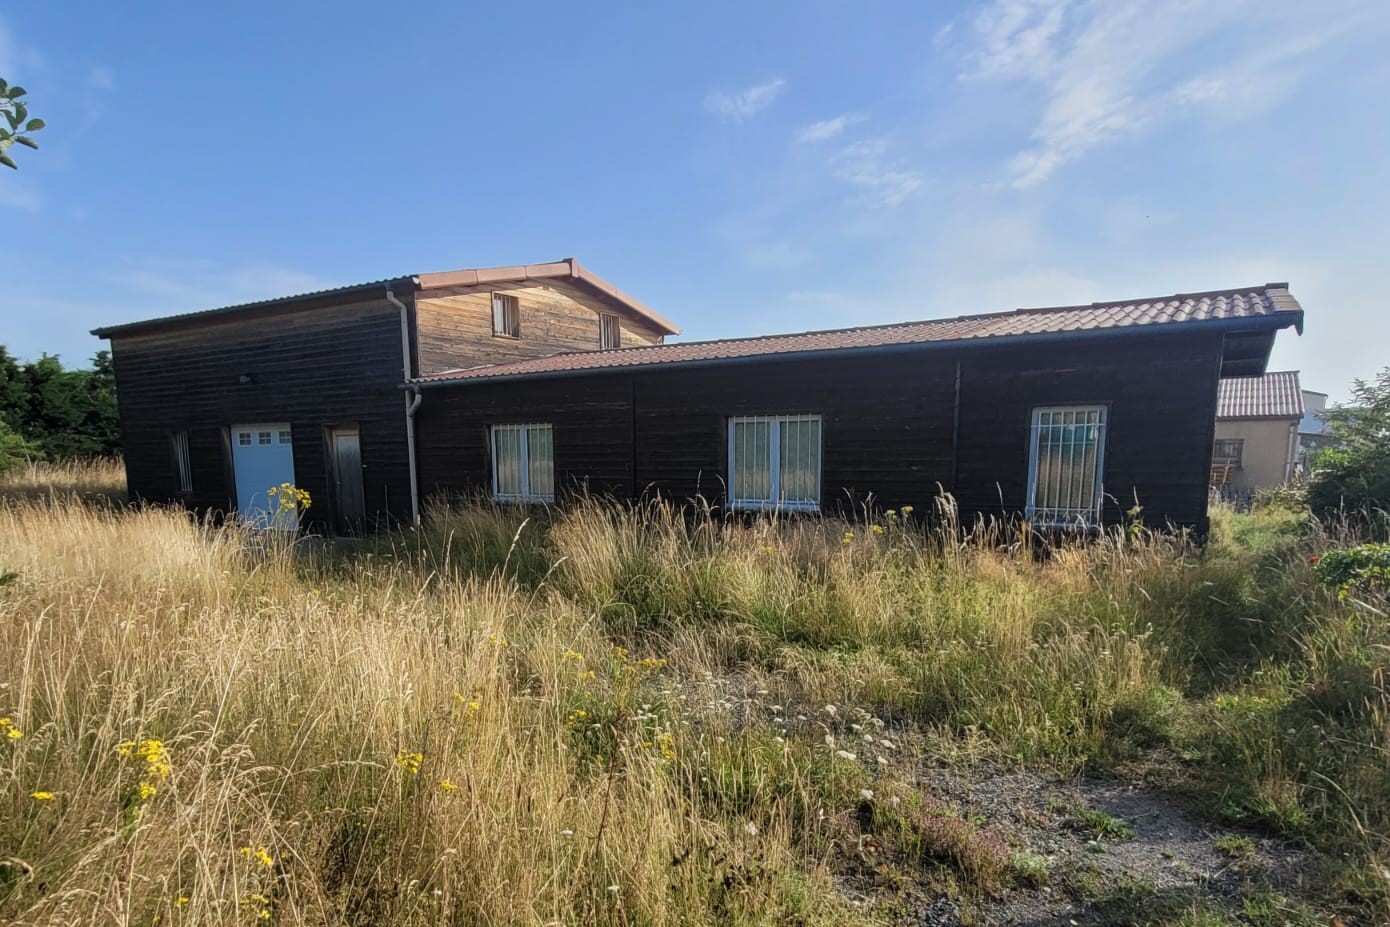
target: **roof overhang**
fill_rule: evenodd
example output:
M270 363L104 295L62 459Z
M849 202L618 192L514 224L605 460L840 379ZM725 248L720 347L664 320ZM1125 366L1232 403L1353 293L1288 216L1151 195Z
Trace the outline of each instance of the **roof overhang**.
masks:
M1302 333L1303 315L1301 308L1258 317L1179 322L1162 325L1138 325L1118 328L1075 330L823 349L592 367L587 368L508 373L504 364L497 372L481 375L478 368L458 371L456 377L445 374L415 379L402 384L402 389L416 389L550 379L624 373L639 374L694 368L707 368L802 361L810 359L847 357L866 358L907 353L922 353L950 350L956 351L1063 342L1082 342L1170 335L1198 331L1223 335L1222 366L1226 365L1226 345L1233 341L1238 345L1247 343L1247 339L1267 339L1271 347L1276 332L1291 326ZM1258 370L1247 375L1262 375L1268 358L1266 346ZM649 351L653 348L631 348L634 353ZM1235 363L1249 363L1236 358Z
M644 321L666 335L680 334L675 324L580 265L576 259L569 258L558 262L421 274L415 278L419 291L424 295L445 295L469 292L492 286L533 284L547 286L583 300L594 300L608 308Z
M538 264L473 269L399 277L259 301L96 328L90 333L104 339L219 321L225 316L254 318L286 311L315 308L381 297L385 291L418 292L424 295L447 295L493 286L530 284L550 287L583 302L642 320L665 335L679 334L679 330L672 322L581 266L577 260L569 258L562 261Z

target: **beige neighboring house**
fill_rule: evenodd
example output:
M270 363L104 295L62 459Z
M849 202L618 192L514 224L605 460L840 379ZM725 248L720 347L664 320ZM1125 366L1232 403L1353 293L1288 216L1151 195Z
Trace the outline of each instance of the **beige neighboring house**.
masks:
M1212 465L1212 484L1231 495L1247 495L1257 490L1284 485L1292 476L1297 462L1299 425L1304 413L1304 404L1297 371L1268 372L1262 376L1224 379L1220 381Z

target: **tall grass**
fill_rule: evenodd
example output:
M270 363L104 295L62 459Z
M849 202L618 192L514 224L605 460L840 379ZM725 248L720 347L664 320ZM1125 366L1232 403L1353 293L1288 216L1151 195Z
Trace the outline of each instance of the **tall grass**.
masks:
M20 736L0 736L0 917L16 923L386 923L589 924L858 923L867 916L836 888L845 856L867 827L901 836L901 864L938 867L964 891L993 892L1023 880L996 835L922 799L922 755L946 750L1078 771L1149 765L1198 797L1211 815L1258 824L1304 840L1337 861L1328 896L1386 916L1382 868L1390 857L1390 698L1385 687L1390 638L1384 618L1317 587L1306 559L1327 541L1301 518L1238 519L1224 512L1207 552L1174 537L1136 531L1043 551L995 529L926 531L896 515L847 524L811 519L746 524L656 505L626 508L592 501L563 512L523 512L476 502L434 512L423 530L352 545L266 550L257 536L169 511L86 506L73 497L27 493L0 503L0 671L0 714Z

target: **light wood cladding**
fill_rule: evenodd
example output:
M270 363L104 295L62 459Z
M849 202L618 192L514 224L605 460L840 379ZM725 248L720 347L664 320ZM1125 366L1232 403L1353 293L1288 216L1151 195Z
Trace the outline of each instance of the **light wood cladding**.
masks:
M571 351L590 351L600 349L599 311L611 311L608 307L587 305L572 297L543 286L503 286L477 288L447 296L417 297L416 308L420 376ZM516 338L493 335L491 293L505 293L518 299L520 314L520 335ZM641 321L620 316L623 347L662 343L663 334Z

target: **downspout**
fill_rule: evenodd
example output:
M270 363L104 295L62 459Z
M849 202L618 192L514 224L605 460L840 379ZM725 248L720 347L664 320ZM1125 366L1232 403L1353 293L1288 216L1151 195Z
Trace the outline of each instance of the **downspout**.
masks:
M414 387L404 395L406 418L406 429L411 515L411 524L416 527L420 524L418 484L416 459L415 416L423 397L418 387ZM407 306L395 296L392 287L388 284L385 290L387 300L400 309L401 340L403 367L403 382L408 382L412 377L408 314Z
M951 483L950 492L954 500L957 492L959 457L959 440L961 401L961 381L962 373L961 362L956 360L953 393Z
M1297 459L1298 437L1298 422L1294 421L1289 427L1290 432L1286 459L1284 479L1286 485L1293 477Z

